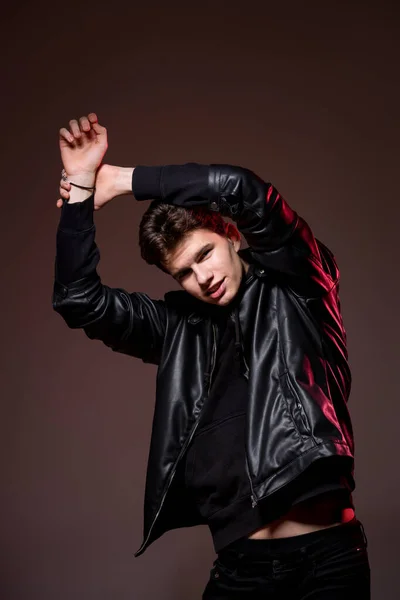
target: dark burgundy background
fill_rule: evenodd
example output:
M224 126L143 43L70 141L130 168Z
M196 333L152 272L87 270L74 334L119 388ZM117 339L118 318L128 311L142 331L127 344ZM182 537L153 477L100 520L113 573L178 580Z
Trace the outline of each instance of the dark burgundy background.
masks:
M128 166L192 161L242 164L271 180L335 253L342 272L341 295L354 380L351 404L357 447L357 512L368 533L375 600L396 600L400 594L398 571L399 503L399 251L399 168L399 17L396 2L267 2L79 3L20 2L4 10L0 43L2 60L1 295L2 335L1 390L1 540L0 597L5 600L138 599L186 600L200 598L214 555L206 527L169 532L137 560L132 557L141 542L143 490L155 391L155 368L114 352L70 329L51 308L59 174L58 129L72 119L95 110L109 131L108 162ZM146 205L123 196L95 215L102 257L100 272L104 283L161 297L172 285L169 277L142 262L137 245L138 224Z

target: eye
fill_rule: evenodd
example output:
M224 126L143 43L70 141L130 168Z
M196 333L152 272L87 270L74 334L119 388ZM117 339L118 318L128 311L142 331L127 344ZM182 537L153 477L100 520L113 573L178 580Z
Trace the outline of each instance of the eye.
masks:
M211 249L208 249L204 251L201 257L201 259L202 261L204 257L205 258L211 251Z
M190 271L188 271L190 270L186 271L180 274L177 278L178 282L182 281L183 279L189 275Z

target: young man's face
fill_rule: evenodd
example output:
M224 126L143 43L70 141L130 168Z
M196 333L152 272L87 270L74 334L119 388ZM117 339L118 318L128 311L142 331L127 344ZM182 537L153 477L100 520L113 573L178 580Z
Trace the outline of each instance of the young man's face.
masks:
M239 257L240 239L230 239L207 229L202 228L193 231L186 235L184 239L169 256L167 265L168 271L188 293L202 301L209 303L223 306L228 304L237 294L242 279L243 266L246 272L249 266Z

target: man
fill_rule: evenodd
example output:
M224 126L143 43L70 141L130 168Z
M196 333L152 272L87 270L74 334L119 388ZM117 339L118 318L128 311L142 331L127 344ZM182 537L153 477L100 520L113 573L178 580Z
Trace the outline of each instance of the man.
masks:
M99 339L113 349L158 365L157 394L146 485L143 543L136 556L168 529L205 523L209 526L217 555L203 599L244 599L285 598L298 599L369 598L369 564L362 524L356 519L351 494L354 488L352 427L346 405L351 383L338 291L339 272L331 251L314 237L306 222L294 212L275 189L247 169L225 165L188 164L179 166L122 168L101 164L107 148L107 134L93 113L60 129L60 147L64 169L58 206L62 208L57 244L54 308L71 328L82 328L90 339ZM184 290L167 293L163 301L103 285L96 270L99 259L92 214L114 198L132 192L137 201L153 199L140 224L139 241L143 258L174 277ZM240 250L242 233L250 247ZM230 217L238 228L228 222L222 217Z

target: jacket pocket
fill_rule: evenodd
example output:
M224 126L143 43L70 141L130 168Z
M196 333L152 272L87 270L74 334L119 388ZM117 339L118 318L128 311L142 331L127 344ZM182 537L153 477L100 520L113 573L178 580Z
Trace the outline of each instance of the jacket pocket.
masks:
M289 414L298 433L302 437L309 437L311 434L311 430L308 419L301 401L292 383L288 372L286 372L280 376L280 384L283 395L286 402Z
M193 494L199 510L203 517L208 518L214 513L232 503L250 492L245 467L245 412L242 411L213 423L197 433L189 446L186 463L185 479L186 485Z

